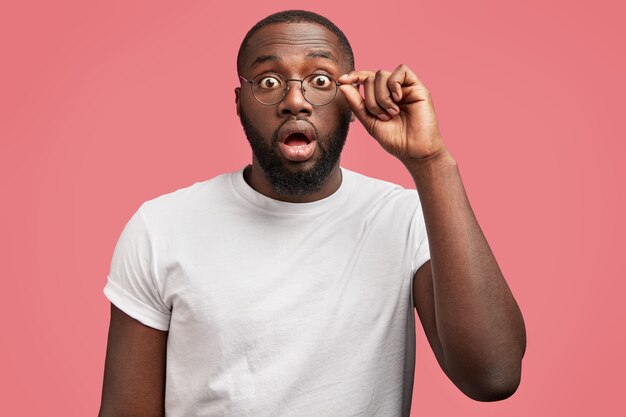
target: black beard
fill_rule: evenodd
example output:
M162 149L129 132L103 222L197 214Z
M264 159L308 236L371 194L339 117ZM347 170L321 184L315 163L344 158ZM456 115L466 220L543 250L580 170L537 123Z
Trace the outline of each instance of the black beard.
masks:
M350 112L346 112L345 116L341 118L336 129L324 137L318 137L317 145L320 151L320 155L314 166L305 171L292 172L284 164L279 155L278 129L273 133L270 146L241 110L240 119L245 133L253 152L267 179L277 194L282 195L301 196L319 191L325 183L337 163L346 140L351 118Z

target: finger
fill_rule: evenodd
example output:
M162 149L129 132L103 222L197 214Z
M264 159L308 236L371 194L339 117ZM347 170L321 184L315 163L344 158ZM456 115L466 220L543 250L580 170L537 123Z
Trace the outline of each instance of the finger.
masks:
M392 72L389 78L389 83L397 83L401 86L408 86L418 84L424 86L412 70L405 64L401 64ZM338 81L342 84L363 84L365 79L376 74L371 71L352 71L339 77Z
M342 84L363 84L366 78L375 74L371 71L352 71L339 77L338 81Z
M371 116L374 116L381 120L386 121L391 119L391 117L384 108L379 105L377 101L375 85L376 73L369 71L353 71L349 73L341 76L338 81L343 84L363 85L364 95L364 104L367 111Z
M391 118L384 108L380 106L377 100L375 79L377 75L371 75L366 78L363 84L365 104L368 112L381 120L386 121Z
M391 119L391 114L396 114L400 112L396 105L389 98L389 92L377 94L376 89L376 85L377 73L370 71L353 71L338 78L339 82L343 84L363 85L363 91L365 107L369 114L376 117L381 120L386 121ZM378 103L378 97L387 99L386 105L382 102ZM386 78L389 73L383 73L380 78ZM388 112L385 107L390 107L395 109L390 112ZM378 83L381 85L385 83Z
M401 101L404 95L403 91L403 87L420 86L425 90L425 88L414 72L405 64L401 64L392 72L387 81L387 86L395 102Z
M339 87L353 113L368 131L376 120L376 118L369 114L366 107L365 102L358 89L353 84L347 83L349 84L344 84Z
M400 111L396 104L394 102L391 96L391 92L388 86L388 80L391 74L391 73L387 71L380 70L376 73L376 77L374 83L374 88L376 101L380 107L384 109L387 113L393 116L399 113Z

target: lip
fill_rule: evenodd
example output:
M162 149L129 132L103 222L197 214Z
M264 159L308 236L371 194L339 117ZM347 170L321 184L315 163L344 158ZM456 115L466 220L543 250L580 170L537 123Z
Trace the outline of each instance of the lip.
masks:
M295 121L290 121L283 124L279 130L278 134L278 138L280 143L284 143L288 136L295 134L302 134L306 136L310 140L308 141L313 141L317 139L316 131L312 125L308 122L301 120Z
M305 121L299 120L286 122L280 129L278 133L278 138L279 142L278 147L282 155L287 159L291 161L298 162L306 161L312 157L317 147L317 135L313 126ZM288 137L294 134L303 134L309 141L309 143L305 145L293 146L286 145L285 142Z

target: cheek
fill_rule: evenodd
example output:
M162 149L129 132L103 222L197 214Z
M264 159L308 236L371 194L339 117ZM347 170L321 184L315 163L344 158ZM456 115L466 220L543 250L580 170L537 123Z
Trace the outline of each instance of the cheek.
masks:
M352 113L347 103L343 97L341 99L337 97L332 104L323 109L323 112L320 112L320 122L324 125L325 129L329 131L334 130L341 121Z
M350 108L345 98L341 92L337 92L339 93L335 99L336 105L336 111L338 114L337 118L341 118L343 115L352 113Z
M342 117L339 108L337 110L323 114L319 114L316 119L311 120L316 127L320 136L325 137L335 133L340 126Z
M271 107L258 105L258 103L247 103L241 102L241 110L249 121L259 133L266 137L271 137L277 127L277 123L272 122L276 116Z

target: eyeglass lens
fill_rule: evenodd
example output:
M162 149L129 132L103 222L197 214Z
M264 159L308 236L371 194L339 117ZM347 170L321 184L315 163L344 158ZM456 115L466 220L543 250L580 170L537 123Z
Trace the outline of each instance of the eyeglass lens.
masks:
M287 80L279 74L264 74L254 79L251 85L254 96L261 102L268 105L276 104L283 100L289 88L294 88L287 83L301 81L301 91L305 99L314 106L321 106L330 103L335 97L337 90L337 82L329 76L324 74L312 74L308 76L303 80Z

